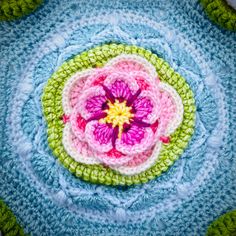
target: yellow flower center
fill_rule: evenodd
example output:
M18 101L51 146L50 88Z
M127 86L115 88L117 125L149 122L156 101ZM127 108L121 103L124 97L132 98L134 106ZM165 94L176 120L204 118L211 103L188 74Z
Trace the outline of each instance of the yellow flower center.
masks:
M107 113L107 116L104 118L99 120L100 123L111 123L113 128L115 128L117 125L119 129L118 137L121 138L121 135L123 130L123 126L125 123L128 124L130 123L130 119L135 115L131 113L131 110L132 108L126 105L126 101L122 102L119 102L118 100L114 100L116 101L112 104L109 100L108 105L109 109L103 111Z

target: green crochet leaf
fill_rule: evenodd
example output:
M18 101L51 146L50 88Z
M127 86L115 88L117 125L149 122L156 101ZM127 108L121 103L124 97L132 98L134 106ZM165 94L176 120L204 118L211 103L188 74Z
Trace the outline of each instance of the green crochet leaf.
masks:
M236 210L234 210L223 215L213 222L208 228L206 236L235 236L236 234Z
M43 0L1 0L0 3L0 20L12 20L17 19L24 16L29 14L36 10L37 7L42 4Z
M0 200L0 232L1 232L3 236L21 236L25 235L23 230L16 220L16 218L12 212L2 200Z
M236 31L236 11L232 7L227 4L226 0L200 0L201 3L206 13L211 20L215 23L224 28L229 30Z

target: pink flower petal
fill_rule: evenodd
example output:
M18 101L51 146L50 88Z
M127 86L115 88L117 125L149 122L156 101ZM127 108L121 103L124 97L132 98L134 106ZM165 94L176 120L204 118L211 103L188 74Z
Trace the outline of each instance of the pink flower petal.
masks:
M124 154L131 155L141 153L145 151L153 145L154 139L154 135L152 129L148 127L143 128L136 125L131 125L130 129L128 129L128 131L123 132L121 138L116 140L116 149Z
M105 81L104 80L104 85L110 90L115 98L122 98L127 100L131 95L135 94L135 93L139 88L138 84L136 82L131 76L126 73L119 72L113 71L113 73L107 77Z
M98 160L106 165L110 166L110 168L117 167L125 164L130 161L133 157L134 156L126 155L120 152L114 148L109 151L110 152L103 153L99 153L96 157Z
M100 86L96 86L94 87L93 87L84 91L82 95L78 98L78 105L76 106L77 112L81 114L83 117L83 118L87 120L88 119L95 115L95 114L102 113L106 105L107 98L106 98L104 89Z
M66 151L72 158L78 162L88 164L96 164L100 163L95 157L94 152L88 144L84 141L75 136L71 129L70 124L66 124L66 125L63 131L63 138L62 142Z
M103 111L103 107L105 103L106 105L106 97L102 95L99 95L92 97L86 101L86 105L85 108L92 114L101 112L102 109Z
M83 90L84 84L88 77L89 76L84 76L77 80L71 88L69 95L70 104L73 109L76 105L78 101L78 98L81 94Z
M157 77L153 77L146 73L141 71L142 72L137 72L135 71L130 73L139 86L141 90L146 90L153 91L158 90L157 85L158 87L159 79Z
M85 84L89 77L93 74L94 74L94 70L93 69L89 69L82 72L79 72L72 76L66 83L64 87L62 97L63 109L66 114L70 114L72 110L76 105L78 101L78 97L83 93Z
M132 94L131 95L131 91L127 83L121 80L116 80L112 85L111 87L111 91L114 97L117 98L122 98L127 100Z
M113 146L112 145L112 141L113 127L112 129L111 125L98 123L100 122L98 121L92 121L88 123L85 129L85 136L87 141L91 148L92 148L98 152L102 153L107 152L111 150Z
M116 167L110 167L122 174L130 176L141 173L142 172L148 169L152 166L153 166L157 159L158 159L162 144L161 142L157 142L155 146L153 146L146 151L136 155L134 155L132 160L121 166Z
M159 93L158 89L156 92L156 93L148 91L142 91L141 93L133 103L132 109L134 113L134 117L150 124L155 123L158 118L160 114L161 108L158 95Z
M146 73L149 77L154 78L158 77L157 76L156 70L153 65L148 62L147 60L140 56L136 55L127 55L123 54L112 59L108 62L108 65L119 71L127 73L134 72L142 73L142 72Z
M84 89L88 89L94 86L101 86L104 82L105 79L111 74L114 69L110 67L107 66L103 68L99 68L95 69L95 73L90 76L86 81L85 86L84 84Z
M75 107L72 113L70 118L71 128L73 133L78 139L83 140L84 140L84 136L85 128L87 123L86 120L82 117L80 113L77 113L76 109Z
M164 91L161 93L160 100L161 111L160 116L160 124L159 129L160 127L160 133L165 134L165 131L169 124L176 114L176 107L173 99L170 94L166 91Z

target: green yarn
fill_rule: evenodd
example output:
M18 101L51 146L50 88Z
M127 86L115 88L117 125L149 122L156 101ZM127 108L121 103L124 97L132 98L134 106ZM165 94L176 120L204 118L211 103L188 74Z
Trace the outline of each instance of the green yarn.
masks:
M5 236L21 236L25 235L22 228L21 227L17 222L16 218L12 212L1 199L0 201L0 232Z
M131 46L120 44L107 44L105 45L96 47L79 55L76 56L63 64L52 76L48 81L42 96L43 112L48 124L48 131L47 129L49 147L53 150L53 154L58 157L62 164L78 177L80 177L87 181L109 185L129 185L133 184L144 183L158 176L163 172L167 170L182 153L187 146L190 139L194 131L195 119L195 102L193 93L183 77L176 73L165 61L149 51L137 46ZM102 66L107 63L110 59L123 53L128 54L136 54L145 58L154 65L161 80L173 86L182 99L184 107L184 114L183 121L179 128L171 135L171 142L167 145L163 145L157 161L151 168L139 174L132 176L125 176L118 173L101 165L88 165L77 162L65 152L62 142L62 138L64 125L61 118L63 114L62 101L62 92L66 81L75 73L93 67Z
M1 0L0 3L0 20L12 20L17 19L24 16L29 14L33 12L43 1L44 0Z
M235 236L236 234L236 210L234 210L223 215L213 222L209 227L206 234L208 236Z
M229 30L236 31L236 11L230 6L229 6L225 0L200 0L201 3L206 13L211 20L215 23L224 28Z

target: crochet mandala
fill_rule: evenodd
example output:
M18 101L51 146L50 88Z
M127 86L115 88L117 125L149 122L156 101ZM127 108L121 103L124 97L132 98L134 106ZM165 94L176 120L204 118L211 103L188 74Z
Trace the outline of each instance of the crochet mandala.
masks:
M228 30L222 29L210 21L208 12L219 13L215 4L222 0L213 0L206 6L197 0L145 1L70 0L18 1L0 1L0 106L1 110L0 125L0 235L21 235L25 234L44 236L67 235L129 236L150 235L181 236L198 235L235 235L236 186L235 129L236 111L236 55L233 13L234 9L233 0L227 0L227 8L232 13L222 14L218 18Z

